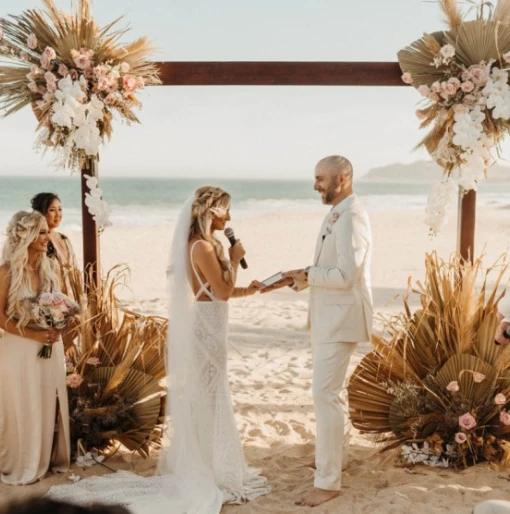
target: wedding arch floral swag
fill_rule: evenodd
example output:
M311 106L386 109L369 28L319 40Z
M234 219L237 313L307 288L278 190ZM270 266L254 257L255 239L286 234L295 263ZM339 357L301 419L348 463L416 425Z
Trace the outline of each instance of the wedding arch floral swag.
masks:
M510 129L510 91L508 71L510 64L510 0L467 2L469 9L464 13L458 8L457 0L439 0L448 25L448 30L427 34L398 53L398 59L403 72L402 80L416 88L424 99L416 114L421 121L421 128L430 127L430 131L418 145L425 147L435 162L444 169L444 178L434 186L429 198L426 221L432 234L439 232L446 222L448 208L455 199L459 186L465 191L476 190L478 184L486 175L489 168L496 160L500 142ZM474 15L475 19L466 20Z
M54 150L57 166L75 171L81 170L98 157L99 147L112 136L114 115L127 123L140 122L133 110L142 106L136 95L146 86L160 83L158 68L147 59L153 49L145 36L125 45L121 40L128 30L117 28L120 18L104 27L99 27L92 17L90 0L79 0L73 12L69 13L58 9L52 0L42 0L45 9L28 10L9 19L0 18L0 107L6 117L30 104L38 122L36 148ZM109 208L102 199L102 193L91 176L89 187L91 191L85 202L101 230L109 225Z

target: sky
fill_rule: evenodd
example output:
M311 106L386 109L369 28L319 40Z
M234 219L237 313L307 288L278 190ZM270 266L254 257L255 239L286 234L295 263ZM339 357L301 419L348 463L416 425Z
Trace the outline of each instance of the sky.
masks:
M112 138L100 153L100 175L105 176L132 176L307 179L312 176L315 163L328 154L342 154L351 159L358 177L375 167L427 158L425 151L411 151L424 133L418 129L419 120L414 115L419 96L412 87L208 87L148 87L140 96L144 106L138 114L143 124L127 126L116 122ZM95 0L93 7L95 17L102 26L122 15L132 28L125 40L147 35L159 49L154 60L202 61L395 61L397 52L423 34L445 28L437 3L418 0ZM0 121L0 175L26 175L64 173L52 166L50 156L43 157L34 150L36 120L30 109L25 109ZM19 13L23 10L42 6L37 0L0 0L0 17ZM58 6L69 10L71 0L56 0Z

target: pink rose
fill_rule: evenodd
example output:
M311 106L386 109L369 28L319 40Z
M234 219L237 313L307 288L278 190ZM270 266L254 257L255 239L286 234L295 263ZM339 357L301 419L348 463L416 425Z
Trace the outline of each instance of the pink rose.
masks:
M458 78L454 77L452 77L448 80L448 84L451 84L455 86L457 90L460 88L461 82Z
M405 72L401 77L403 82L407 84L411 84L413 83L413 79L411 74L409 72Z
M463 92L468 93L472 92L475 86L474 86L473 82L469 81L465 81L460 86Z
M470 430L476 426L476 421L474 417L469 413L465 413L465 414L461 416L458 418L459 426L464 429L469 430Z
M80 49L80 53L90 59L92 59L93 55L94 55L94 51L89 48L85 47L81 47Z
M102 363L100 361L97 357L91 357L86 360L87 365L88 364L91 365L96 366Z
M470 81L472 77L470 71L466 70L461 74L462 81Z
M457 381L452 381L447 385L446 389L451 392L458 392L459 390L460 389Z
M108 73L108 67L104 65L99 65L93 68L94 76L97 78L104 76Z
M477 372L473 372L472 376L475 383L481 383L486 377L484 374Z
M488 78L488 74L486 70L478 66L472 66L469 70L471 74L471 79L473 83L477 85L480 84L484 84L487 82Z
M83 382L83 378L78 374L71 374L67 376L66 381L67 386L74 389L78 388Z
M48 71L44 74L45 81L46 80L48 91L52 92L56 91L57 87L57 81L56 77L52 72Z
M100 91L108 91L110 87L110 82L108 78L104 76L101 76L98 81L97 88Z
M455 442L459 444L465 443L467 439L467 435L461 432L459 432L455 434Z
M53 67L52 60L46 56L44 55L42 55L40 59L40 61L42 68L49 70L53 69Z
M452 83L443 83L442 91L441 95L446 101L449 97L453 96L457 93L458 89L456 85Z
M125 75L122 80L123 84L124 90L129 93L134 91L137 87L137 81L135 77L131 75Z
M499 393L495 396L494 400L495 404L499 405L503 405L506 404L506 398L504 394L500 393Z
M43 67L44 68L50 70L54 67L52 62L56 57L56 53L54 49L50 47L46 47L41 56L41 63Z
M36 49L38 44L36 36L33 33L29 35L27 39L27 44L28 48L32 50Z
M500 420L503 424L507 426L510 425L510 415L508 412L504 411L500 413Z
M75 58L74 57L74 62L77 68L81 69L85 69L91 67L91 62L90 60L87 56L80 54Z
M106 97L105 99L105 103L108 105L113 105L115 104L117 100L115 95L113 93L109 93Z
M451 44L447 44L442 47L440 51L441 55L446 59L452 59L455 54L455 49Z
M58 70L59 75L63 76L61 77L65 77L69 74L69 70L67 66L63 64L60 64Z

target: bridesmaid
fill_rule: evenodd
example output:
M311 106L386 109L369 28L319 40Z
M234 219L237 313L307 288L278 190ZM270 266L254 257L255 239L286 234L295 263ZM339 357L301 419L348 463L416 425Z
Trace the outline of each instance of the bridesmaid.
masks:
M31 205L34 210L39 212L46 218L50 232L50 241L48 247L48 256L57 258L61 266L66 267L77 267L77 263L75 254L69 238L56 230L59 226L63 217L63 209L59 198L55 193L42 192L34 196L31 200Z
M32 208L42 214L46 219L50 232L50 240L48 246L48 256L57 260L60 266L63 292L74 297L72 289L69 285L68 275L77 267L77 260L71 243L68 237L56 230L59 226L62 220L62 206L59 198L55 193L43 192L34 196L31 201Z
M63 345L59 332L54 330L33 330L27 327L31 317L30 300L41 293L59 290L59 279L53 262L47 256L50 233L46 219L38 212L29 213L22 211L15 214L9 223L0 266L0 330L0 367L0 479L4 484L18 485L32 483L43 477L51 466L57 471L67 471L70 460L69 420ZM42 344L53 344L52 358L45 359L38 356Z

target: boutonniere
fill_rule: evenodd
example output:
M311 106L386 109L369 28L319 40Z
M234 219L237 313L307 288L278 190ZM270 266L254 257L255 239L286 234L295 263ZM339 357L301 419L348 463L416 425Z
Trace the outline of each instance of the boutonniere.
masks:
M326 234L331 234L333 225L339 219L340 215L338 212L334 211L329 216L327 225L326 230Z

